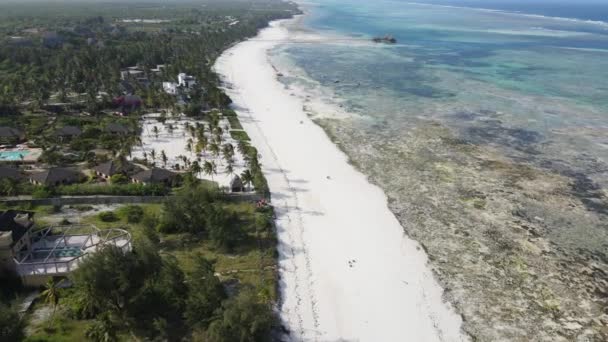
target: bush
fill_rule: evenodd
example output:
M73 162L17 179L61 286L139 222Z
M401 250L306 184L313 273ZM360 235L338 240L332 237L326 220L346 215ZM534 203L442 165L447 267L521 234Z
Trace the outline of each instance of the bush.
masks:
M144 211L142 207L137 205L129 205L122 208L121 209L121 213L126 219L128 223L139 223L141 222L144 215Z
M274 319L272 311L268 305L260 302L252 289L248 289L241 292L235 297L225 302L223 313L220 319L213 321L206 332L205 341L212 342L253 341L266 341L270 340L270 333Z
M40 199L53 197L53 192L50 188L44 187L36 187L32 193L32 197L35 198Z
M113 184L109 185L91 184L75 184L57 187L56 192L61 195L65 196L82 195L102 195L125 196L162 196L166 195L170 192L170 188L160 184L156 184L146 185L129 183L131 184Z
M112 184L124 184L128 183L128 179L125 175L121 174L116 174L111 176L110 180Z
M185 310L184 315L188 323L193 326L207 327L207 326L217 309L220 308L222 300L226 297L222 284L216 275L213 263L198 254L195 258L195 264L193 272L189 275L188 280L189 287L188 296L185 303Z
M0 303L0 341L21 341L24 336L24 324L19 315L16 311L9 307L5 305Z
M238 130L242 130L243 128L238 119L236 116L227 116L231 129Z
M99 219L104 222L114 222L118 220L118 218L114 212L110 211L105 211L107 212L102 212L98 214Z
M236 140L239 141L250 141L250 137L248 135L245 131L239 131L231 130L230 133L231 137Z

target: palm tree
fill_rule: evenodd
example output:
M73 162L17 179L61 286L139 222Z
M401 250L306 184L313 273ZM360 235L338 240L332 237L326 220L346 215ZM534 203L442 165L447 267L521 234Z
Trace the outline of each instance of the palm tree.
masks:
M244 170L241 174L241 179L244 185L246 185L248 189L248 191L250 190L249 186L253 181L253 176L250 170L246 169L248 170Z
M217 174L217 167L214 162L205 161L203 165L202 171L206 174L212 177L211 178L213 181L213 175Z
M227 161L231 159L234 155L234 148L232 144L228 143L222 146L222 153L225 160Z
M203 135L204 136L199 137L197 145L200 145L201 150L204 152L208 147L209 143L207 137Z
M212 154L216 157L219 155L219 151L220 151L218 144L214 143L210 143L212 144L209 144L209 149Z
M45 303L53 305L53 311L51 317L54 317L60 298L59 290L59 286L63 281L56 282L54 278L50 278L45 285L45 290L40 294L44 299Z
M203 125L197 125L196 131L196 135L199 140L203 137L205 136L205 126Z
M215 142L219 145L221 145L223 141L223 138L221 134L215 134L214 138Z
M247 152L248 145L245 141L241 140L239 140L237 146L239 152L244 156L246 156Z
M164 150L162 150L161 153L161 159L163 163L163 164L165 168L168 160L168 159L166 154Z
M198 161L194 161L191 166L190 169L190 170L197 178L199 175L202 171L202 169Z
M189 162L188 158L184 155L181 155L177 158L181 159L184 164L184 168L187 168L189 164Z
M234 173L234 168L232 164L233 163L228 163L225 169L225 170L229 175L233 175Z
M192 153L193 149L193 140L192 138L188 138L187 140L186 149L187 151Z

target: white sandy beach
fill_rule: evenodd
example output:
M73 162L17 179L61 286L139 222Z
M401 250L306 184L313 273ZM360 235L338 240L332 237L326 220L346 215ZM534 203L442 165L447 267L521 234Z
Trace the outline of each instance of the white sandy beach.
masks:
M226 52L217 62L216 69L230 86L227 92L235 102L235 106L242 123L261 155L261 162L272 192L272 202L276 208L280 258L281 293L280 314L294 341L462 341L467 339L460 331L461 319L442 298L442 291L427 264L427 257L418 244L407 237L399 223L387 206L387 198L381 190L367 181L366 177L349 164L346 156L331 142L322 129L313 123L303 110L302 99L289 93L276 78L276 73L267 58L267 51L289 35L282 22L276 22L260 33L260 40L243 42Z

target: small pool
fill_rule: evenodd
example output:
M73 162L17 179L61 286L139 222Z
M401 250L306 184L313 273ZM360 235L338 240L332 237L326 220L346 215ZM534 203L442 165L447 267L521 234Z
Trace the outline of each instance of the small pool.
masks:
M54 258L72 257L76 257L82 255L82 251L77 247L67 247L63 248L57 248L53 253L51 257ZM32 252L32 257L35 259L45 259L53 249L37 249Z
M29 153L29 151L0 151L0 160L7 161L19 161L24 159Z

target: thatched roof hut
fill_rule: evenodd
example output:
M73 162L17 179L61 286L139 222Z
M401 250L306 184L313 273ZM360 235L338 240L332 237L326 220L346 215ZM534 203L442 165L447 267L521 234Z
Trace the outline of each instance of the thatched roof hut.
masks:
M175 181L178 175L178 174L168 170L156 167L151 169L143 171L132 176L133 181L137 183L149 184L153 184L164 183L169 185Z
M22 175L18 168L10 167L0 166L0 180L4 179L17 180L21 179Z
M238 175L235 175L230 182L230 186L231 192L243 192L244 190L244 185L241 179Z
M78 127L74 126L65 126L60 128L56 130L56 135L62 137L74 137L79 136L82 134L82 130Z
M70 169L64 168L54 167L40 172L34 173L30 175L30 181L35 184L42 185L47 185L54 186L62 184L69 184L77 182L81 180L83 176L78 172Z
M108 162L100 164L93 168L96 174L105 178L108 178L114 175L119 173L126 174L135 172L138 170L137 166L130 162L125 160L121 161L117 160L113 160Z

